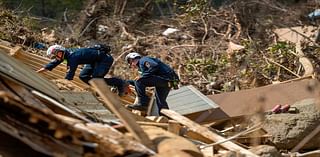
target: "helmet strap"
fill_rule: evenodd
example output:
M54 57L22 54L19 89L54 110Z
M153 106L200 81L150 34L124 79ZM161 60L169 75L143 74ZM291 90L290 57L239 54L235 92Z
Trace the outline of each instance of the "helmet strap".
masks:
M130 65L131 68L132 66L135 67L137 66L139 61L138 60L140 59L137 58L133 59L132 58Z
M65 53L62 51L58 51L55 56L57 56L55 57L59 60L63 60L64 58Z

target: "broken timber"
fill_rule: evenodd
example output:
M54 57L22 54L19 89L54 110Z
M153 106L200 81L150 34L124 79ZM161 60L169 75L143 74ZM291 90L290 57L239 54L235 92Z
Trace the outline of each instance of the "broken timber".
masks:
M121 156L133 152L139 153L142 155L152 155L153 153L148 149L139 143L129 140L120 133L111 127L106 125L97 124L97 122L93 128L90 124L86 124L82 121L68 117L67 120L47 109L28 104L20 100L18 96L14 95L14 91L10 92L10 89L1 88L0 97L0 102L1 106L0 111L0 130L27 144L35 150L51 156L111 156Z
M154 126L142 126L142 127L156 146L157 153L161 154L170 151L183 151L189 154L193 157L203 157L202 153L200 152L199 148L190 141L180 136L178 136L165 130L159 128Z
M138 124L134 121L134 117L131 115L132 113L128 111L125 107L121 105L121 103L114 93L113 94L103 79L93 79L88 82L94 87L94 88L102 98L109 109L121 119L127 129L132 133L135 138L143 144L149 147L150 148L154 148L152 141L151 141L147 135Z
M224 140L225 140L225 138L213 132L207 128L200 125L185 117L181 115L176 112L172 111L173 110L162 109L161 112L162 113L171 118L186 126L191 130L213 141L218 142ZM228 141L225 142L220 144L223 147L229 150L239 152L246 155L251 156L257 157L258 156L254 154L248 150L243 148L236 144L232 142Z

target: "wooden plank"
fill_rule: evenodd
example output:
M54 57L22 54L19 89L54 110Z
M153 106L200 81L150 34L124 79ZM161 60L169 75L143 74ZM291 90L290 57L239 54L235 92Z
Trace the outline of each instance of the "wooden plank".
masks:
M16 60L12 57L0 50L0 64L5 68L0 68L0 74L2 78L7 79L20 85L31 91L32 90L34 90L40 92L44 95L48 97L49 97L63 106L64 108L69 107L73 107L75 112L83 113L78 109L76 108L75 104L69 101L68 98L63 97L59 91L58 90L57 86L53 84L53 83L42 77L41 77L35 72L30 69L25 65ZM86 118L81 118L84 119Z
M171 118L188 127L189 127L190 130L195 132L203 136L216 142L220 141L225 140L225 138L213 132L208 128L204 127L197 123L196 123L189 119L181 115L174 111L165 109L162 109L161 112L162 113ZM232 151L240 152L246 155L250 156L254 156L259 157L248 150L243 148L236 144L230 141L226 141L226 142L220 144L222 147Z
M63 156L119 156L135 154L136 153L142 156L150 156L155 154L155 153L140 143L129 139L119 132L115 130L110 126L97 123L84 123L83 121L73 120L69 117L62 118L57 116L55 113L40 109L24 103L24 102L17 100L6 92L0 91L0 102L1 106L0 111L0 130L9 134L24 142L34 149L52 156L58 155ZM42 120L41 121L35 122L30 120L31 117L36 117ZM91 149L96 151L87 151L86 148Z
M31 148L27 145L19 140L13 137L8 134L1 131L0 132L0 137L1 141L6 141L4 142L0 142L0 156L5 157L19 157L26 156L26 154L31 157L41 157L45 156L45 155L39 152L38 152Z
M176 150L180 150L186 152L192 156L195 157L203 157L203 155L196 145L189 140L180 136L177 135L169 132L163 129L159 129L158 127L152 126L142 126L142 127L149 136L151 140L155 142L157 148L157 152L160 154L164 152L166 152ZM186 157L184 156L178 156L181 157ZM173 157L171 156L166 156L169 157Z
M19 53L13 57L17 59L18 59L23 62L26 62L31 60L41 65L40 67L42 67L50 62L51 62L51 60L47 58L40 56L27 52L23 51L22 53ZM66 64L62 63L60 64L56 67L54 68L57 69L60 71L66 71L67 69L67 68ZM80 73L79 72L77 69L76 74Z
M8 52L9 53L11 49L11 47L8 47L4 45L0 45L0 49L2 49Z
M40 115L36 113L31 113L27 114L27 112L32 110L23 110L32 106L31 105L27 105L22 102L16 102L11 98L6 96L6 93L1 93L0 96L1 111L0 122L0 130L22 141L34 149L38 151L48 155L52 155L55 153L65 153L70 156L75 155L73 156L78 156L82 154L83 150L82 146L77 145L73 144L68 141L63 142L57 139L48 136L47 132L42 130L42 132L36 127L40 125L32 123L27 120L29 115L36 116ZM42 128L47 125L42 124ZM16 110L17 107L21 110ZM45 122L42 123L50 125ZM52 112L46 112L49 114Z
M50 62L51 61L47 58L30 53L22 50L21 47L17 46L17 47L10 49L8 49L10 53L14 53L13 57L21 61L29 66L32 66L34 70L40 69L42 67L46 64ZM51 71L47 72L48 73L57 74L55 73L59 73L61 74L57 77L63 79L65 75L67 69L65 64L61 63L63 64L58 65L56 68ZM89 86L83 82L77 77L76 77L75 77L73 81L76 82L77 85L83 88L88 88ZM78 68L75 73L75 75L77 76L80 74L80 70Z
M30 91L29 91L23 87L18 85L17 83L10 81L6 79L2 79L3 83L5 83L7 87L10 87L11 91L11 92L15 92L21 99L22 100L26 103L34 106L39 108L43 108L50 109L40 101L33 96Z
M129 112L134 118L136 121L148 122L152 122L152 121L142 116L136 115L138 114L133 114L130 112Z
M169 120L168 125L168 131L177 135L180 135L180 131L182 127L177 121L173 120Z
M27 55L25 54L23 55L15 56L15 58L20 60L21 61L25 63L29 63L33 65L37 65L37 69L39 69L43 67L50 62L50 60L46 61L41 58L27 57ZM67 66L63 63L59 64L56 68L55 66L54 71L62 73L62 76L64 76L67 70ZM78 68L75 73L75 76L78 76L80 74L80 70ZM41 63L39 60L41 60L42 59Z
M185 136L195 140L200 141L204 143L211 143L214 141L212 140L207 138L198 133L194 132L190 130L188 130L184 128L182 130L183 133L182 136Z
M89 81L90 85L92 85L94 89L101 97L104 101L107 108L108 108L121 119L128 131L132 133L135 138L143 144L152 149L154 149L153 143L152 142L148 136L143 130L137 123L134 119L135 118L131 115L132 113L127 110L124 106L122 106L120 101L116 94L112 93L109 87L108 87L103 79L93 79Z
M160 127L166 129L168 129L168 123L164 123L150 122L138 121L136 122L140 125L153 126L155 126Z
M17 55L21 52L22 48L23 47L17 46L13 48L10 50L10 55L13 56Z
M152 95L149 103L147 112L147 116L151 116L153 106L155 103L155 89L152 90Z
M272 135L271 135L265 134L267 135L257 136L242 137L238 137L234 139L239 143L249 145L255 144L256 145L260 145L267 144L270 140L272 137Z
M59 67L61 68L62 65L60 65L51 71L48 71L44 73L42 73L40 74L47 78L51 80L54 79L64 79L64 77L66 73L66 68L60 69L59 70ZM39 63L36 61L32 59L19 58L21 57L19 56L18 56L14 58L16 58L21 61L25 64L32 68L33 70L37 70L41 68L44 64ZM90 87L82 81L77 77L74 77L72 81L73 82L78 86L82 88L83 89ZM80 72L81 71L77 70L75 76L78 76Z
M92 121L88 119L76 112L70 109L64 105L54 99L53 99L48 96L37 91L33 90L32 93L40 99L47 102L47 105L49 105L49 104L54 106L64 111L70 115L74 117L78 118L86 122L90 122Z

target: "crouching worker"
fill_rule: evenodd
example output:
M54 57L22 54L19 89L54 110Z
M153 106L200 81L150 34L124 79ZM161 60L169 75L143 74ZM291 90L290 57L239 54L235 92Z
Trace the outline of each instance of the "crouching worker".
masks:
M68 49L60 45L53 45L48 48L47 52L47 56L51 59L53 59L53 61L49 63L42 68L36 71L39 73L52 70L66 59L67 65L67 71L65 79L69 80L73 80L73 78L77 69L78 65L84 65L84 66L79 75L79 78L84 82L88 84L89 80L93 78L103 78L108 72L113 62L113 58L110 53L111 49L110 46L104 46L104 49L101 49L101 46L94 47L88 48L80 48ZM105 78L106 83L111 86L117 86L120 96L124 95L125 89L127 84L124 80L117 78Z
M169 109L169 107L166 100L168 95L171 88L177 88L179 80L178 76L170 66L162 62L158 59L146 56L141 56L139 53L133 52L128 54L125 58L126 62L128 63L131 68L137 68L141 75L140 78L134 81L135 89L137 93L138 101L136 104L132 104L127 106L129 108L142 111L146 111L148 107L149 102L149 98L146 94L146 87L155 87L156 104L159 110L159 115L162 108L163 109Z

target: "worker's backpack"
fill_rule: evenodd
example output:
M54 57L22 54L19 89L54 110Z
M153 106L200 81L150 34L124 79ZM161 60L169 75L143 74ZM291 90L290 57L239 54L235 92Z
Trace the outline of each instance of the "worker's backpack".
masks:
M102 52L109 53L111 52L111 47L109 45L103 44L93 44L95 45L88 47L91 48L98 50Z

